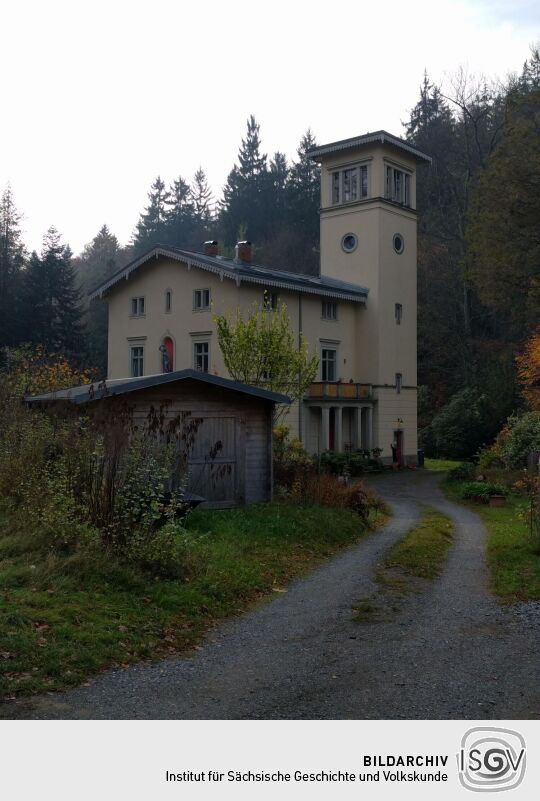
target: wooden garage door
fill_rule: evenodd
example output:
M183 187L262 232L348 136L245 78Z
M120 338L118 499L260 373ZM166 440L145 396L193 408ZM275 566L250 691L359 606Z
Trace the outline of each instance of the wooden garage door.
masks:
M206 499L206 506L222 507L235 505L242 502L245 494L244 447L244 422L235 417L204 417L197 431L195 441L189 460L189 480L188 489Z

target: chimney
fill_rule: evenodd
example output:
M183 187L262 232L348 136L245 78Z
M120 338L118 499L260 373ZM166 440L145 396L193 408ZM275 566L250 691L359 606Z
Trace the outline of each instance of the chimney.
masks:
M204 242L203 247L203 254L207 256L218 256L218 240L209 240Z
M244 240L238 242L235 248L235 261L243 263L250 264L252 256L252 242Z

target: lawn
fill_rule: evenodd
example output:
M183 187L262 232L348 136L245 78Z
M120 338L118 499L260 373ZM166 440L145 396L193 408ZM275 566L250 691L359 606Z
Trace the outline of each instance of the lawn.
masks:
M514 494L510 494L505 507L491 507L462 500L460 496L462 482L443 481L442 487L448 497L467 506L481 517L488 531L487 557L491 575L491 584L493 592L506 601L523 601L540 599L540 550L538 538L530 534L527 511L529 506L526 497Z
M205 632L221 619L241 612L264 596L284 590L288 582L339 550L358 541L366 533L353 511L323 507L302 507L278 502L222 511L199 511L190 515L186 542L187 578L183 581L157 578L93 550L65 554L40 551L31 534L11 533L7 518L0 524L0 698L45 690L53 690L80 683L93 674L108 667L125 666L138 660L158 658L195 648Z
M426 588L428 582L441 574L445 564L448 552L453 540L453 525L449 518L430 507L426 507L422 521L384 553L382 562L375 576L379 590L372 596L359 599L353 608L353 619L360 623L370 623L383 622L392 618L395 613L399 611L400 603L407 594L413 592L420 592Z
M445 472L460 464L459 461L444 459L439 459L425 458L425 468L432 471L441 472Z

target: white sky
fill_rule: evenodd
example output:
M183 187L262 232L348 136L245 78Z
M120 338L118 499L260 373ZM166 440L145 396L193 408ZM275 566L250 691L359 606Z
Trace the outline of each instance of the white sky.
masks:
M43 232L54 223L77 254L105 222L124 244L129 240L153 179L158 173L169 183L181 173L188 181L202 164L217 197L235 160L248 115L253 112L260 124L264 152L284 151L291 159L303 132L310 126L321 143L383 128L401 135L401 124L416 101L425 67L434 82L445 83L461 64L473 72L504 79L509 72L519 72L532 44L540 39L540 4L535 0L389 0L374 3L367 0L332 0L323 4L301 0L199 0L65 1L61 0L0 0L0 94L2 105L0 132L0 190L10 181L18 208L24 213L25 241L30 248L40 248Z

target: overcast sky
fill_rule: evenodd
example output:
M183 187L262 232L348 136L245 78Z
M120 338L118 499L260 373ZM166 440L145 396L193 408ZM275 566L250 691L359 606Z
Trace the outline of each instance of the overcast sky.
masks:
M433 81L444 84L461 64L473 72L503 79L511 72L519 72L531 45L540 39L540 4L535 0L407 0L378 2L335 0L330 2L229 0L189 2L174 0L117 1L1 0L0 84L2 120L0 127L0 190L10 181L18 207L24 214L24 237L29 248L39 248L44 231L53 223L78 253L105 222L124 244L128 242L156 174L170 182L180 174L189 180L201 164L217 197L233 164L249 113L259 120L264 151L270 154L279 149L292 158L302 134L310 126L321 143L383 128L397 134L415 102L425 67Z

